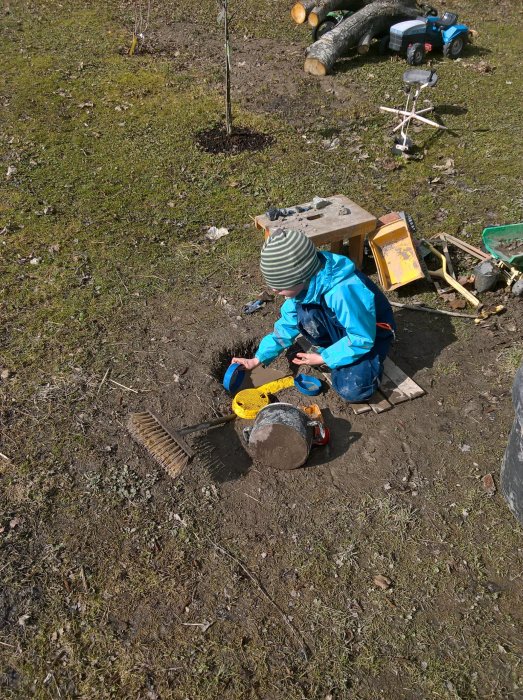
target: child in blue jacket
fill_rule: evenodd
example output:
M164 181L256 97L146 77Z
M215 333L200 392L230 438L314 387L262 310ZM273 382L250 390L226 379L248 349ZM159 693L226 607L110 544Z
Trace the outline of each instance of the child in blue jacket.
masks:
M350 402L362 402L369 398L378 388L383 372L383 363L394 337L395 323L391 307L384 294L370 279L356 269L352 261L344 256L318 251L310 239L299 231L275 229L262 247L260 267L267 285L279 295L286 299L281 308L281 317L275 324L273 332L262 339L254 358L232 358L247 369L269 364L291 345L300 333L318 348L319 352L298 353L292 361L297 365L319 366L325 364L330 368L333 386L342 398Z

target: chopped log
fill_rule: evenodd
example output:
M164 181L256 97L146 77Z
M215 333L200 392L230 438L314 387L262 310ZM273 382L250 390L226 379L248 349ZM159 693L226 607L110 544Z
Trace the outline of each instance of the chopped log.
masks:
M364 54L368 53L370 46L372 40L374 36L374 31L369 31L363 35L360 39L358 45L357 50L359 54Z
M375 0L345 19L333 29L328 32L310 47L305 61L304 70L313 75L323 76L331 72L336 60L351 48L356 47L361 38L368 34L370 35L369 41L374 37L385 33L391 25L402 20L415 19L419 14L419 8L416 7L415 0Z
M301 24L305 22L310 12L314 7L318 0L301 0L294 4L291 10L291 17L297 24Z
M316 0L313 7L308 17L309 24L313 27L317 27L325 18L329 12L340 10L350 10L355 11L360 9L364 5L364 0Z

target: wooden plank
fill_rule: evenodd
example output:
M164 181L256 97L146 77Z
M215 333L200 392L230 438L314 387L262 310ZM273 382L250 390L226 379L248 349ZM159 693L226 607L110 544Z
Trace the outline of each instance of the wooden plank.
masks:
M388 377L397 387L400 392L406 395L411 399L418 397L425 394L425 391L409 377L387 357L384 362L384 375Z
M341 241L332 242L330 245L330 252L341 255L343 252L343 240L339 240Z
M368 401L368 403L373 412L378 414L385 411L389 410L393 408L393 404L390 403L381 392L379 389Z
M349 404L353 411L355 415L359 415L371 411L371 406L367 403L351 403Z
M465 252L481 260L486 260L491 258L491 255L468 243L449 234L443 233L437 235L442 238L451 243Z
M387 399L391 404L396 405L405 401L410 400L410 396L400 391L395 383L388 377L384 373L382 381L379 388L381 392Z
M359 237L353 236L348 241L348 255L349 257L360 271L363 263L364 251L365 235L360 235Z

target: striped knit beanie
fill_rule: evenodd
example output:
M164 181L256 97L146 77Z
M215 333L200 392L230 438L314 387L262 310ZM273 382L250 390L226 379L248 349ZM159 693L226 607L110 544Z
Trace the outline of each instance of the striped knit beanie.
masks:
M273 231L264 244L261 253L260 269L268 286L277 290L289 289L301 283L307 282L317 273L321 266L321 261L316 248L310 239L300 231L278 228Z

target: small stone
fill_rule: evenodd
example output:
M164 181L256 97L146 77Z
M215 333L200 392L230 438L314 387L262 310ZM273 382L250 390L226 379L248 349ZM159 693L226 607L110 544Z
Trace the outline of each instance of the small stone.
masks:
M523 297L523 278L519 279L521 280L516 281L512 287L512 294L515 296L519 297Z

